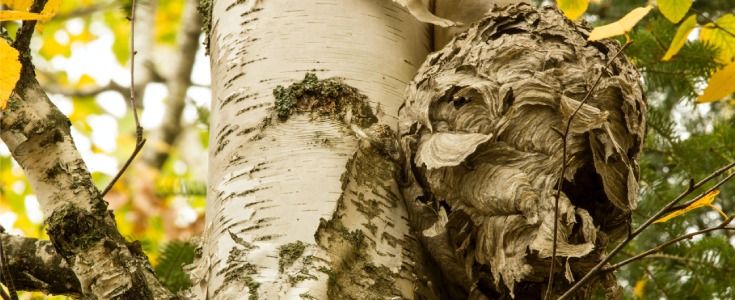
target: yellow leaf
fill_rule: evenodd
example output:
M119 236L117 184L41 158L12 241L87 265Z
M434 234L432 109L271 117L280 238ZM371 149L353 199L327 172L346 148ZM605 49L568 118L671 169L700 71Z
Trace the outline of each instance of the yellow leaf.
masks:
M10 10L21 11L26 11L29 9L33 2L33 0L1 0L0 4L5 4Z
M70 45L63 45L58 42L52 35L51 37L44 39L42 46L38 53L48 60L52 59L57 55L62 55L66 57L71 56L71 50Z
M20 77L21 65L18 59L19 53L16 49L10 46L5 39L0 38L0 64L2 67L2 71L0 74L0 110L4 109L16 84Z
M717 101L726 97L735 92L735 68L735 62L732 62L713 74L709 81L707 86L704 90L703 94L697 99L697 103L703 103Z
M581 16L587 9L590 0L558 0L557 3L558 8L564 12L565 16L571 20L575 20Z
M89 75L87 74L83 74L80 78L75 85L76 88L82 87L88 85L95 85L96 83L95 79Z
M633 297L636 298L643 298L644 296L645 287L647 283L648 279L646 278L642 278L636 282L633 293Z
M16 6L22 10L18 11L13 10L9 11L0 11L0 21L27 20L35 20L48 21L55 15L58 10L62 0L48 0L41 13L33 13L27 12L27 8L31 5L25 6L27 4L23 1L18 1L18 3L13 2L12 5ZM3 0L3 5L7 0Z
M713 190L713 191L704 196L691 204L687 207L673 212L666 216L653 222L655 223L660 223L665 222L673 218L683 214L694 209L705 206L709 206L712 207L711 203L714 199L720 192L719 190Z
M25 12L17 11L0 11L0 21L4 21L25 20L43 20L43 16L41 14Z
M731 35L735 33L735 15L731 14L726 14L718 19L714 24L712 23L706 24L702 29L700 33L700 40L705 43L709 44L716 47L720 50L717 60L719 62L725 64L732 62L735 58L735 36Z
M675 55L676 55L686 42L689 35L696 26L696 15L692 15L683 22L682 22L675 35L666 53L662 59L662 61L667 61L671 59Z
M658 7L661 12L667 19L673 23L678 23L686 14L690 8L692 4L692 0L657 0Z
M593 29L588 38L588 41L594 41L619 35L627 34L653 7L650 5L645 7L639 7L633 10L619 20L610 24L598 27Z

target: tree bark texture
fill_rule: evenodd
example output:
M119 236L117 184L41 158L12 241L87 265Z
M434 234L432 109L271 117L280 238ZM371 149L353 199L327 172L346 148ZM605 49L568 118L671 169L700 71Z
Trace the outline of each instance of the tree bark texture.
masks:
M21 237L0 233L3 249L13 282L16 289L24 291L38 291L46 294L65 295L76 298L83 298L80 282L67 263L58 253L50 241Z
M541 299L548 279L553 245L554 222L558 227L556 248L557 259L552 291L558 296L600 260L608 243L625 237L629 233L631 212L636 206L639 155L644 136L646 106L639 74L622 54L605 68L621 47L616 41L587 42L588 29L568 20L557 10L549 7L537 9L525 4L496 8L482 20L457 36L447 47L429 56L408 89L406 102L399 114L399 134L404 152L407 185L403 190L414 228L444 274L463 294L456 297ZM554 218L555 198L562 165L563 136L569 117L579 108L571 123L566 144L567 160L558 203L558 220ZM586 299L596 285L603 283L612 297L616 293L614 277L609 274L599 278L578 296ZM586 93L592 93L583 105Z
M194 283L193 296L199 299L241 299L245 297L261 299L328 299L414 297L415 289L424 290L431 280L413 267L421 258L420 245L409 232L406 211L392 175L398 168L391 162L381 163L374 149L355 154L362 141L354 135L356 131L368 134L362 138L368 146L378 132L390 131L397 122L397 113L405 88L431 47L430 26L417 21L401 7L389 0L253 1L214 1L212 8L201 9L211 12L210 53L212 69L212 100L207 215L202 256L192 267Z

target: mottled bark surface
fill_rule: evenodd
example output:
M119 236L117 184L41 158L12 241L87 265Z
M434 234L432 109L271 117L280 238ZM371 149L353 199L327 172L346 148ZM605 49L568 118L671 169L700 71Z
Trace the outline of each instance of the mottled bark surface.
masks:
M572 120L567 141L567 164L558 209L557 264L553 290L557 295L569 288L572 281L581 277L601 258L609 241L625 237L629 230L631 211L636 207L639 151L644 138L646 105L639 80L640 75L624 56L618 56L606 70L605 65L621 48L615 41L586 42L589 30L573 23L553 8L538 9L522 4L496 9L440 51L430 55L407 90L407 101L399 113L399 134L404 152L407 185L403 190L415 228L421 233L421 238L459 297L540 299L546 285L553 247L554 205L562 163L563 135L568 119L592 88L591 96ZM611 297L616 291L614 277L607 275L587 287L579 296L586 299L596 285L603 283ZM601 73L603 78L593 90L593 84Z
M3 249L15 288L24 291L39 291L46 294L65 295L76 298L83 298L81 286L79 281L67 262L59 255L50 241L16 236L0 233Z

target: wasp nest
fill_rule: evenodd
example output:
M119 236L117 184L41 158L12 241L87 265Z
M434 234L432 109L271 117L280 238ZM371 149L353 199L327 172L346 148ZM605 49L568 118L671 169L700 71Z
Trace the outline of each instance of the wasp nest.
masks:
M445 277L466 294L494 298L507 293L514 296L534 297L544 290L552 257L555 198L559 192L557 243L557 271L554 292L564 292L574 278L578 279L600 260L608 241L623 238L629 233L631 212L636 206L639 170L638 162L645 131L646 103L637 71L622 54L613 59L621 47L617 41L587 42L588 28L572 23L554 8L535 9L529 5L522 4L495 9L440 51L429 56L408 88L406 102L399 112L399 136L404 156L407 184L403 190L414 226ZM579 109L571 121L566 143L567 165L562 176L564 132L570 116ZM561 192L557 187L561 176Z

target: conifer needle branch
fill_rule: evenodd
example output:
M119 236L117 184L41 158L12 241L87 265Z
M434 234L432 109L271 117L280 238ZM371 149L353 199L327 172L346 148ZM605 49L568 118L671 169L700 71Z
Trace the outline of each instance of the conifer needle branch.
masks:
M614 265L603 268L601 272L606 272L613 271L617 269L630 263L643 258L649 255L659 252L664 249L682 240L691 238L695 236L714 231L719 230L735 230L735 228L731 227L726 227L733 221L734 215L729 217L719 225L714 227L707 228L694 232L676 237L657 246L639 254L624 260Z
M599 75L596 80L583 99L570 116L565 127L562 139L562 163L554 201L554 216L553 237L551 262L547 287L544 299L550 299L553 281L556 257L557 245L558 213L559 201L563 182L564 174L566 170L567 162L567 142L572 120L574 119L578 112L588 101L592 93L599 83L605 71L612 63L633 41L628 40L614 56L606 63L605 67L601 70Z
M558 300L569 299L573 293L590 280L594 276L598 274L609 261L631 241L654 222L670 210L676 204L695 190L716 177L735 167L735 161L715 171L700 181L695 183L692 180L686 190L681 194L670 202L651 217L629 235L624 241L619 244L601 261L594 267L581 279L559 298ZM698 199L716 189L735 176L735 171L715 184L713 187L693 199ZM727 230L732 230L731 227L723 227Z
M131 28L130 49L131 54L130 71L131 80L130 85L130 102L136 126L136 144L135 148L125 163L102 193L103 198L112 187L125 171L142 148L146 141L142 135L142 127L140 126L135 99L134 70L134 62L136 53L134 39L135 41L135 33L134 26L135 22L136 0L132 0L131 7L131 15L129 19Z

